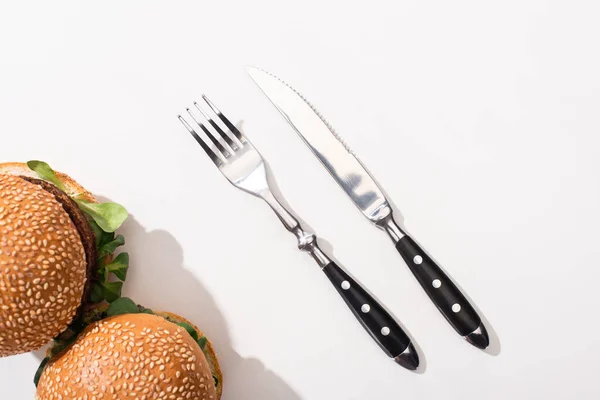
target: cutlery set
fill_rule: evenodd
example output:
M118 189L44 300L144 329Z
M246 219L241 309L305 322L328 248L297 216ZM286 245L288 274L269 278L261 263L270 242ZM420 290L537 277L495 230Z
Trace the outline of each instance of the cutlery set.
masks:
M387 232L401 256L431 300L453 328L471 344L483 350L490 344L487 331L478 314L455 284L433 260L394 220L391 206L378 185L363 165L306 100L287 84L269 73L250 66L247 73L298 134L366 218L381 230ZM419 356L409 337L389 313L368 292L329 257L318 245L316 235L304 230L294 215L285 208L270 188L268 171L262 157L250 142L223 114L206 96L202 96L203 104L194 103L194 110L187 109L190 119L178 116L179 120L197 141L224 176L236 187L265 201L275 213L288 231L296 237L299 249L309 254L320 267L359 322L387 355L405 368L415 371L419 364Z

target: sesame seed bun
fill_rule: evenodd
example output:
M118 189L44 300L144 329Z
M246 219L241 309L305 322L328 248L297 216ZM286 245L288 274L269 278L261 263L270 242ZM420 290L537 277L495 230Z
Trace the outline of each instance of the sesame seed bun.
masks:
M36 400L44 400L89 398L102 398L119 399L132 398L188 399L211 400L218 398L209 364L198 344L183 328L157 315L141 313L114 316L89 325L76 340L73 344L49 362L42 374L37 387Z
M85 250L77 228L65 210L52 194L42 188L19 177L0 173L0 357L12 355L38 349L63 331L76 315L84 292L87 279L87 268Z
M61 172L55 171L56 176L57 176L66 188L66 193L71 197L79 196L85 200L92 202L97 202L93 195L69 176ZM36 178L38 177L35 172L30 169L25 163L15 162L7 162L5 163L0 163L0 174L23 176L32 178Z
M208 363L213 376L214 375L217 378L219 383L216 388L217 394L217 399L221 398L223 387L223 377L214 347L207 337L207 342L205 348L203 352ZM163 317L168 317L178 322L183 322L193 326L198 333L200 338L205 335L202 332L198 327L188 320L176 314L162 311L159 311L154 313Z
M37 349L64 331L68 325L82 310L90 287L92 271L96 264L97 258L94 234L84 214L69 196L79 195L88 201L95 202L93 195L67 175L57 172L57 176L65 185L66 194L49 182L39 180L34 172L24 163L0 163L0 183L4 183L0 191L0 358ZM85 254L79 253L82 245ZM17 197L10 192L21 193ZM63 236L70 237L69 241L64 240ZM47 206L41 207L40 202Z

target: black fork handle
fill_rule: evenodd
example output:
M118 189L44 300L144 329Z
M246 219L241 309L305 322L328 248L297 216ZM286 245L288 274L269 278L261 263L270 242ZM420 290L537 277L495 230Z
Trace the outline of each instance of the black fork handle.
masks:
M399 364L408 369L413 370L419 366L419 359L417 353L408 336L401 327L394 319L365 289L334 262L330 262L322 269L359 322L385 353Z

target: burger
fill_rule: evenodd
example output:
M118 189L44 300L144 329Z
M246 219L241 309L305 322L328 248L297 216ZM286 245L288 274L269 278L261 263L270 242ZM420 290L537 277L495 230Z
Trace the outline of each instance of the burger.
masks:
M154 312L137 305L127 298L121 298L110 305L102 317L86 326L71 345L49 356L49 360L40 373L35 400L78 399L220 399L222 391L222 374L212 345L199 329L190 322L175 314L163 312Z
M124 238L114 233L128 216L126 209L115 203L97 203L92 194L66 175L54 172L47 163L39 161L25 163L0 163L0 358L37 349L69 330L70 326L90 305L114 301L120 296L128 267L128 254L124 253L114 256L116 249L124 243Z
M182 317L168 312L154 312L121 295L129 266L129 254L116 250L125 243L124 237L115 233L128 216L127 209L113 202L98 203L92 194L65 174L55 171L46 163L39 161L25 163L0 163L0 358L34 350L51 343L34 379L37 389L36 399L114 398L219 399L222 391L222 375L213 346L197 327Z

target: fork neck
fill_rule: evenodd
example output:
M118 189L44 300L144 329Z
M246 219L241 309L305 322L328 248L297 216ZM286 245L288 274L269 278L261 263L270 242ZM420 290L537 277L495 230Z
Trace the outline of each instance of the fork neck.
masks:
M293 232L296 228L300 226L298 221L278 200L272 193L270 190L268 190L261 193L261 197L265 200L277 215L288 231Z
M302 228L299 222L277 199L269 190L261 194L261 196L269 205L277 215L288 231L292 233L296 236L298 243L298 248L303 251L308 253L319 265L322 269L332 261L320 248L319 248L316 235L306 231Z

